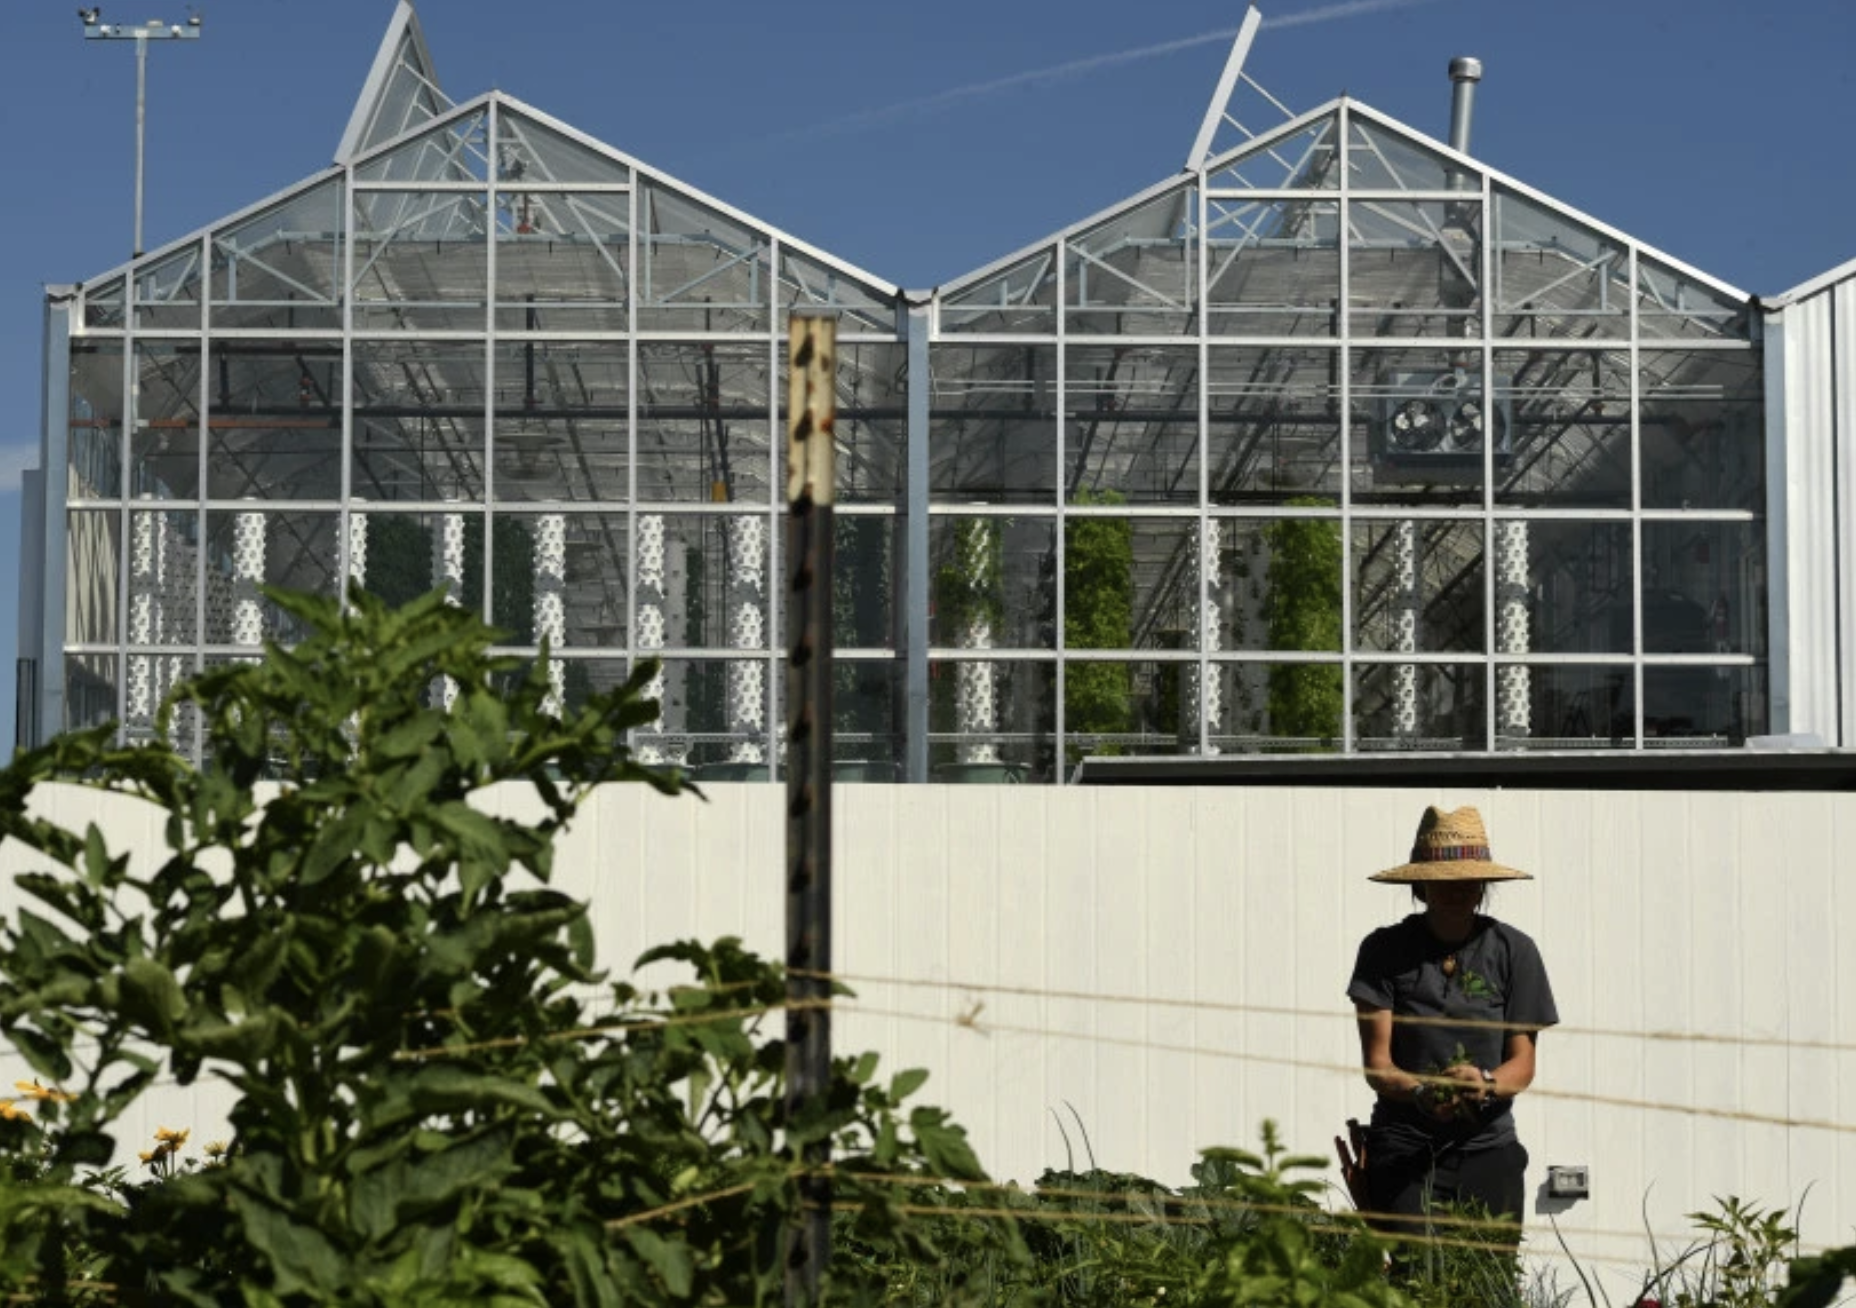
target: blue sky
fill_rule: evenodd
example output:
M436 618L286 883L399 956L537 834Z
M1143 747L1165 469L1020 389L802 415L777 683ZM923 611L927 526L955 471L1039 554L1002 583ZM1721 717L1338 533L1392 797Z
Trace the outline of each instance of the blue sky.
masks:
M949 280L1178 171L1195 136L1244 6L1235 0L938 0L925 4L816 0L802 8L734 0L660 7L584 0L426 0L419 11L442 83L455 100L496 86L883 278L916 288ZM1449 57L1473 53L1485 63L1472 152L1491 164L1744 290L1771 296L1856 256L1856 167L1842 122L1856 98L1856 5L1847 0L1265 0L1266 22L1247 71L1298 111L1345 92L1437 137L1447 132ZM0 548L18 558L18 470L36 462L43 285L87 279L122 262L131 244L134 75L133 44L84 42L72 0L9 0L0 58L8 177L0 231ZM327 165L393 7L391 0L218 0L204 9L205 39L151 50L145 244L154 249ZM12 666L18 568L0 568L0 659ZM184 19L184 4L143 0L137 10L105 3L105 20ZM0 689L0 742L13 738L11 689Z

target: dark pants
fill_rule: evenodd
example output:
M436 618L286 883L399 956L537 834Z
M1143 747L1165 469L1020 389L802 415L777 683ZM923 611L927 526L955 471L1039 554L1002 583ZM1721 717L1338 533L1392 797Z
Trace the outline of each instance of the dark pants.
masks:
M1372 1226L1394 1236L1430 1234L1423 1216L1442 1207L1476 1204L1489 1216L1516 1222L1515 1230L1468 1227L1438 1230L1437 1235L1479 1243L1512 1245L1518 1241L1525 1200L1524 1174L1529 1155L1518 1142L1492 1148L1467 1151L1455 1147L1381 1150L1377 1138L1369 1139L1367 1185L1373 1212L1405 1214L1419 1220L1374 1219Z

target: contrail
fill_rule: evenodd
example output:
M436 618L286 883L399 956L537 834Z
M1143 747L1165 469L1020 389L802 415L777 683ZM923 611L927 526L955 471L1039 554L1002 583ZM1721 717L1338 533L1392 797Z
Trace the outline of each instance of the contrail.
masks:
M1433 0L1343 0L1343 2L1273 18L1266 18L1262 25L1265 29L1295 27L1342 19L1370 13L1413 7Z
M958 87L920 98L853 113L832 121L776 134L775 140L813 137L854 132L904 118L924 115L968 101L1023 87L1052 84L1102 69L1168 55L1197 46L1231 41L1240 29L1231 27L1122 51L1106 53ZM1264 28L1298 27L1432 3L1436 0L1343 0L1337 3L1264 20Z

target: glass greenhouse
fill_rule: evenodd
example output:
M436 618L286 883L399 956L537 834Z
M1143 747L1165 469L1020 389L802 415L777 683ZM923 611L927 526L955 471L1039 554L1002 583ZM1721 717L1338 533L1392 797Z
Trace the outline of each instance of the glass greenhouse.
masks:
M1290 119L1038 244L923 295L911 296L498 92L453 105L438 92L416 19L402 3L333 167L207 229L49 298L43 475L26 519L39 629L22 629L21 732L28 739L112 718L140 734L175 679L293 633L259 585L406 599L440 586L506 631L513 654L548 647L563 705L660 658L663 717L638 747L715 779L779 774L781 478L787 314L804 306L838 311L837 748L842 779L1058 781L1087 753L1603 751L1735 744L1768 730L1766 393L1757 305L1739 293L1348 98Z

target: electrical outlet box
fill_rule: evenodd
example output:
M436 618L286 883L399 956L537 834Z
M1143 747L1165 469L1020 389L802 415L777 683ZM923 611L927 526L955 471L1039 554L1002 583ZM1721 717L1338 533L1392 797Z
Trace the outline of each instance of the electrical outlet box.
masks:
M1548 1167L1547 1182L1547 1195L1552 1198L1572 1200L1588 1198L1590 1193L1589 1170L1586 1166L1557 1165Z

